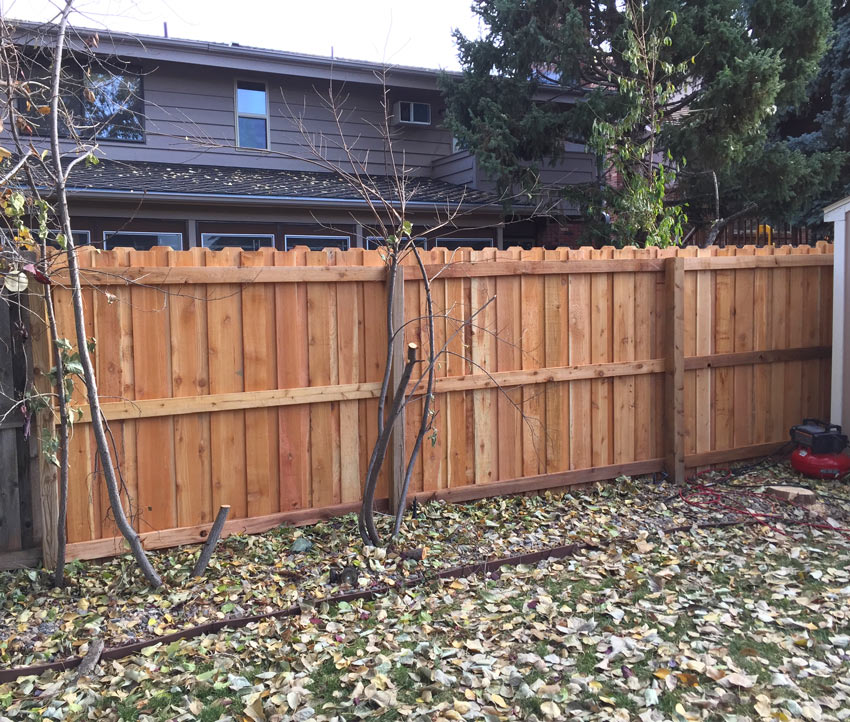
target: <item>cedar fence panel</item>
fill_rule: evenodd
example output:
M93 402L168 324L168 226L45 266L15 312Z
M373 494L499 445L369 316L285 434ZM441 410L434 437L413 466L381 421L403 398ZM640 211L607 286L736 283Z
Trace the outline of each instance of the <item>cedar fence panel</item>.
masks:
M427 251L423 260L433 276L436 344L449 352L437 368L433 428L412 471L411 493L457 501L676 468L677 459L691 469L769 453L786 440L788 427L803 417L827 414L831 319L832 247L824 242L814 247L627 249ZM284 522L301 523L355 510L377 429L377 399L386 353L386 270L379 251L176 251L161 248L146 252L120 250L81 255L98 376L121 470L128 513L150 549L203 540L219 503L232 505L227 531L260 531ZM90 433L88 407L77 393L84 420L73 431L68 558L91 558L120 553ZM405 337L427 351L424 288L414 267L406 266L404 287ZM57 286L57 313L64 336L73 337L69 293ZM407 409L405 444L411 449L423 406L419 399ZM388 458L378 489L380 499L389 497L393 464Z

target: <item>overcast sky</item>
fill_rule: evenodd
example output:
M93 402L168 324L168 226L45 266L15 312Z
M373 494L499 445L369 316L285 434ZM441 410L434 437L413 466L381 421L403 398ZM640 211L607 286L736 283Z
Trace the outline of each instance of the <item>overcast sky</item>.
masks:
M456 52L451 32L457 27L466 35L478 35L479 26L470 9L471 0L237 0L77 0L74 24L161 36L166 21L170 37L243 44L266 48L324 55L333 54L338 57L435 68L458 69ZM7 17L30 20L45 21L55 16L59 3L55 0L0 0L0 6Z

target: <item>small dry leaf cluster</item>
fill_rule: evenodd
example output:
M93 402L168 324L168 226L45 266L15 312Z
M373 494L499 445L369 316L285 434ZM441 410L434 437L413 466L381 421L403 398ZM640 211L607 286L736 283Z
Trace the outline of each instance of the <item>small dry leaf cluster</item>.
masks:
M227 616L302 603L306 612L299 617L258 622L242 629L146 648L142 653L117 661L102 661L90 677L77 680L74 671L25 678L0 686L0 719L275 720L604 720L637 721L850 720L850 541L837 531L796 524L806 512L791 508L788 523L662 533L658 528L726 518L727 513L691 509L664 483L622 481L578 494L493 500L465 506L431 505L405 526L403 546L428 545L432 551L424 563L402 562L389 551L352 549L353 519L227 541L208 580L187 578L196 550L165 553L175 564L166 592L149 594L124 559L75 569L73 588L57 593L24 572L9 574L3 584L1 653L4 666L85 651L92 636L105 638L109 645ZM503 568L494 574L404 587L404 579L427 569L567 543L578 538L602 545L565 560ZM327 584L328 569L345 563L358 568L358 587L390 582L396 590L369 602L329 603L321 599L339 590ZM847 490L834 483L818 488L832 503L829 519L842 524ZM735 483L752 489L758 478L788 475L784 466L757 469Z

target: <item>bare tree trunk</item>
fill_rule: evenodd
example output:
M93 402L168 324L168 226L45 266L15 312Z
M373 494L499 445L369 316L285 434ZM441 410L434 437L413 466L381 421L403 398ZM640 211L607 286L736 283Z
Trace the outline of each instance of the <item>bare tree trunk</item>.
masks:
M54 587L64 587L64 570L66 558L67 526L67 505L69 474L68 437L69 422L67 400L65 392L65 373L62 352L58 342L58 329L56 321L50 285L46 283L44 293L49 331L52 338L55 357L56 377L56 389L59 412L59 468L57 538L57 553L54 571ZM46 239L42 244L42 263L46 257Z
M122 505L117 477L104 425L92 360L89 352L85 330L85 311L83 303L79 268L73 239L70 215L67 202L65 170L62 163L58 123L61 65L68 19L74 0L66 0L60 18L54 55L50 103L51 113L51 160L55 177L56 209L67 244L68 269L70 278L78 350L90 407L92 428L116 526L127 541L131 552L145 577L154 588L162 586L162 580L151 564L142 546L140 537L130 524Z
M408 352L406 364L398 382L392 405L385 425L373 449L368 468L364 487L363 498L358 519L358 526L362 540L368 545L379 546L381 541L374 523L374 497L379 473L385 459L387 450L393 429L405 402L406 396L406 391L414 366L417 362L416 353L418 346L412 343L408 347Z
M426 297L426 314L428 325L429 350L427 371L428 379L421 418L416 440L407 465L391 538L395 538L399 532L407 506L406 502L415 461L418 457L425 436L430 425L432 407L436 360L433 303L430 280L418 250L414 244L413 251L418 264L423 281Z

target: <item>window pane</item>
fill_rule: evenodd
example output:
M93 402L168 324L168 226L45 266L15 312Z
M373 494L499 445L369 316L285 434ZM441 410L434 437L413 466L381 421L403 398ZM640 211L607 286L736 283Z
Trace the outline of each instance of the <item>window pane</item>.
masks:
M144 134L142 124L143 105L141 76L130 73L113 73L105 71L92 70L88 76L84 93L84 102L85 124L90 127L96 137L102 139L133 141L144 141Z
M270 236L260 235L253 236L249 235L219 234L203 234L202 239L204 246L213 250L220 250L224 248L235 247L248 251L256 251L263 247L273 247L273 240Z
M266 120L262 118L239 117L238 121L239 147L266 149L267 145Z
M437 246L451 250L455 250L461 248L482 249L492 247L493 243L492 239L472 238L439 238L436 242Z
M399 110L400 110L400 120L404 122L410 122L411 119L410 114L410 102L401 102Z
M286 235L285 240L287 250L293 249L297 246L306 246L315 251L319 251L328 248L338 248L346 251L350 245L350 240L349 236L339 237L328 236Z
M413 103L413 121L419 123L430 123L430 106L425 103Z
M264 84L258 83L239 82L237 86L237 102L238 112L259 115L266 115L266 92Z
M147 233L117 232L106 236L105 243L107 249L118 247L129 247L138 250L148 250L156 246L169 246L177 250L182 250L182 234L178 233Z

